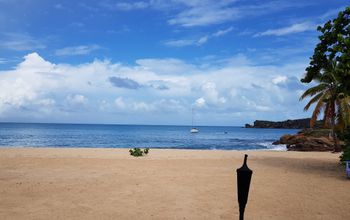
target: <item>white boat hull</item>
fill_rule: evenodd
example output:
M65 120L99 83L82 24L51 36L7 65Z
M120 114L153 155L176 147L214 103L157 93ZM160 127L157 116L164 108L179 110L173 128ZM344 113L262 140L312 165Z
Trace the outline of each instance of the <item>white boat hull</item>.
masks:
M189 131L192 133L198 133L200 131L198 129L194 128L193 128Z

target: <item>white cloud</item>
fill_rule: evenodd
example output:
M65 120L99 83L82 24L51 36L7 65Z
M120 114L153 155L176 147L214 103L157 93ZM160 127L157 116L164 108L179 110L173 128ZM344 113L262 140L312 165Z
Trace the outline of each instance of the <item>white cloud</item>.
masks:
M4 58L0 58L0 64L4 64L8 62L8 60Z
M167 46L176 47L195 46L200 46L208 42L211 38L215 38L223 36L232 31L234 29L231 27L228 28L223 30L218 30L217 32L203 36L197 39L189 39L171 40L166 41L163 43Z
M338 7L340 8L331 9L326 12L320 16L318 17L323 20L325 19L334 18L338 15L339 12L344 10L346 8L344 7Z
M297 8L311 5L316 3L306 2L277 0L272 0L260 2L250 2L242 4L242 1L236 0L171 0L167 1L161 0L146 0L142 1L119 1L115 2L111 1L104 1L99 4L106 8L112 10L119 10L124 11L148 9L159 10L166 13L170 18L166 21L171 25L175 25L185 27L206 26L225 23L226 22L244 18L248 16L256 16L255 17L274 12L285 10L291 8Z
M38 100L38 104L43 106L52 107L56 104L55 100L54 100L50 98L48 98L44 99Z
M94 51L102 48L98 45L92 44L94 45L83 45L71 47L67 47L60 49L56 50L55 54L59 56L64 56L81 55L85 55L89 54Z
M115 2L102 2L102 6L111 10L119 10L126 11L135 10L146 9L150 8L158 10L175 12L176 13L172 18L168 20L168 23L172 25L180 25L186 27L197 26L201 26L222 23L222 22L230 20L235 17L237 13L237 9L231 5L237 0L204 0L206 1L190 0L186 1L180 0L164 1L160 0L150 0L148 1L140 1L128 2L126 1L114 3Z
M87 104L88 100L84 95L79 94L71 95L71 94L66 97L66 101L71 105L81 105L79 106Z
M184 27L205 26L219 24L230 21L243 18L247 16L257 16L283 10L290 8L302 7L311 3L307 2L305 3L286 1L265 1L259 4L255 2L246 4L236 4L237 0L205 0L201 1L197 0L173 0L169 1L157 0L143 1L125 1L119 2L105 1L101 3L102 6L111 10L120 10L125 11L147 9L151 9L163 11L170 15L171 19L168 19L168 24L172 25L176 25Z
M196 41L187 39L182 39L180 40L170 40L163 43L167 46L176 47L181 47L188 46L196 44Z
M286 82L288 78L285 76L278 76L274 78L273 77L272 81L274 84L278 84L281 83Z
M195 102L195 106L199 108L201 108L205 106L206 102L204 98L202 97L198 98Z
M154 110L154 106L152 105L150 105L142 101L138 102L133 102L131 108L131 109L135 111L148 112Z
M126 103L125 103L123 98L121 97L117 97L119 98L115 99L114 104L115 102L115 105L117 108L118 109L124 110L126 107Z
M201 45L207 42L209 37L208 36L204 36L200 38L197 42L198 45Z
M127 2L116 3L116 7L117 7L122 10L128 10L141 9L146 8L150 5L146 2L138 1L140 2L125 3Z
M62 4L55 4L54 7L56 9L63 9L64 8Z
M174 58L160 59L140 59L133 65L127 65L97 60L79 65L55 64L47 61L35 52L24 57L24 61L18 64L14 69L6 71L0 71L0 120L18 120L18 116L45 121L58 120L72 122L98 122L149 123L168 123L183 124L190 120L190 108L194 106L200 109L197 114L207 114L206 123L216 123L221 117L224 123L228 123L220 115L237 113L237 118L232 118L237 123L253 120L257 114L263 114L264 118L270 119L279 115L283 116L289 114L296 115L298 111L303 115L302 104L298 100L298 96L303 88L298 80L305 67L297 63L277 66L261 66L251 61L242 54L221 61L215 60L204 60L205 66L201 63L193 64ZM126 78L147 86L143 86L136 90L113 86L109 81L110 77Z
M122 97L118 97L114 102L116 109L119 113L130 114L138 114L147 112L164 114L165 113L180 113L185 111L185 109L183 105L184 104L179 101L174 99L165 99L163 98L159 100L145 102L147 101L138 101L134 99L129 97L130 98L125 99ZM102 103L100 104L106 105L106 102Z
M210 1L203 1L181 2L186 5L186 9L179 13L173 18L168 20L168 23L172 25L180 25L185 27L202 26L210 25L214 24L218 24L238 17L238 9L231 6L232 1L219 0L214 2Z
M142 9L148 8L150 5L151 4L145 1L136 1L134 2L115 2L117 3L103 2L102 4L103 6L113 10L119 10L126 11Z
M46 45L39 40L29 35L20 33L5 33L1 34L3 35L0 42L0 48L17 51L26 51L44 49L46 48Z
M195 66L191 64L189 64L179 59L171 58L164 58L162 59L140 59L136 60L136 64L145 69L160 74L164 75L173 74L188 75L195 71Z
M51 71L55 66L55 65L45 60L37 53L31 53L25 56L24 57L24 61L19 64L19 69L24 69L32 71L30 72L37 71Z
M316 31L317 25L313 23L307 22L302 22L304 23L299 23L291 25L291 26L275 29L270 29L266 31L253 35L255 36L280 36L297 33L308 31Z
M211 35L214 37L219 37L225 35L233 30L233 27L229 27L229 28L223 30L219 30Z
M167 21L171 25L177 25L185 27L204 26L218 24L243 18L249 16L258 16L284 10L291 8L296 8L303 7L309 5L316 4L314 3L306 2L284 1L263 1L258 3L254 2L250 4L236 4L236 2L241 2L243 1L231 0L208 0L200 1L196 0L190 1L176 0L171 3L174 9L175 8L183 6L182 10Z
M207 101L211 104L217 105L218 104L224 104L226 101L227 100L223 97L219 97L219 94L217 90L216 85L214 82L205 82L201 87L202 92L204 95L205 100Z

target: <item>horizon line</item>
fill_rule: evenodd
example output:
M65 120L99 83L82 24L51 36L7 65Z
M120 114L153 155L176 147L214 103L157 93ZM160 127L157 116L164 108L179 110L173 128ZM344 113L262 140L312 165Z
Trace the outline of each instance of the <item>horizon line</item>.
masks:
M64 122L14 122L12 121L8 122L4 121L0 121L0 124L44 124L49 124L68 125L110 125L129 126L170 126L193 127L189 124L190 125L184 125L166 124L135 124L111 123L78 123L72 122L74 123ZM243 127L244 129L244 125L197 125L194 127Z

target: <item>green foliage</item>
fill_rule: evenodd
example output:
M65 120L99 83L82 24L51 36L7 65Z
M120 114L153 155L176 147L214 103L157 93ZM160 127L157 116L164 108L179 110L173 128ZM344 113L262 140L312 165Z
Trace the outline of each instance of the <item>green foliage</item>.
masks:
M339 68L339 64L336 62L331 62L328 66L322 69L322 75L318 76L316 79L319 84L306 90L300 98L300 100L304 99L310 96L311 98L309 102L306 105L304 109L306 112L310 107L311 105L316 104L310 122L310 127L313 127L317 121L318 116L323 112L323 117L324 127L330 127L334 131L339 130L343 130L346 126L350 124L350 105L349 107L350 96L349 96L343 92L342 70Z
M319 37L319 43L317 44L313 55L310 59L310 64L306 69L306 73L301 82L308 83L315 81L319 84L307 90L306 90L300 99L307 97L312 97L303 110L307 110L312 104L316 104L311 118L310 125L312 127L321 113L322 112L324 116L324 126L331 128L335 146L335 151L341 150L337 143L336 131L343 132L345 127L350 126L350 39L350 6L343 11L339 12L337 18L330 20L316 29L322 33Z
M130 154L131 155L135 157L138 157L146 155L149 153L149 148L146 148L143 150L139 148L134 148L129 150Z
M350 161L350 128L348 128L344 133L344 137L345 147L344 147L342 155L340 156L340 160L343 164L345 160L346 161Z
M323 74L323 69L326 69L329 64L336 61L338 67L341 71L342 75L341 76L343 84L343 90L348 94L350 94L350 83L345 83L350 81L350 22L350 7L348 7L343 11L339 12L338 17L332 20L330 20L322 26L320 26L316 29L322 33L319 37L319 41L320 40L315 49L309 65L306 69L306 75L301 81L305 83L309 83L313 80L319 79Z
M345 161L350 161L350 146L348 145L347 145L344 150L341 156L340 155L340 160L343 164Z

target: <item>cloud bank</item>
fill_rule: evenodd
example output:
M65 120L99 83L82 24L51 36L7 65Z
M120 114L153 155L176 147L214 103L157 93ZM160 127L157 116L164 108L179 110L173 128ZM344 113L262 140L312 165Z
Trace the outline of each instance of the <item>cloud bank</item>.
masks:
M127 65L120 63L113 63L107 60L95 60L91 62L77 65L53 63L46 60L37 53L30 53L13 69L0 72L0 120L5 121L19 120L24 121L52 122L119 123L164 124L190 124L191 108L196 108L199 124L241 125L256 119L279 119L303 117L302 109L303 103L299 103L298 98L305 88L296 76L303 73L304 64L296 63L291 65L267 66L255 64L247 58L243 59L234 57L228 60L215 60L215 62L194 64L173 58L161 59L146 59L136 60L134 65Z

